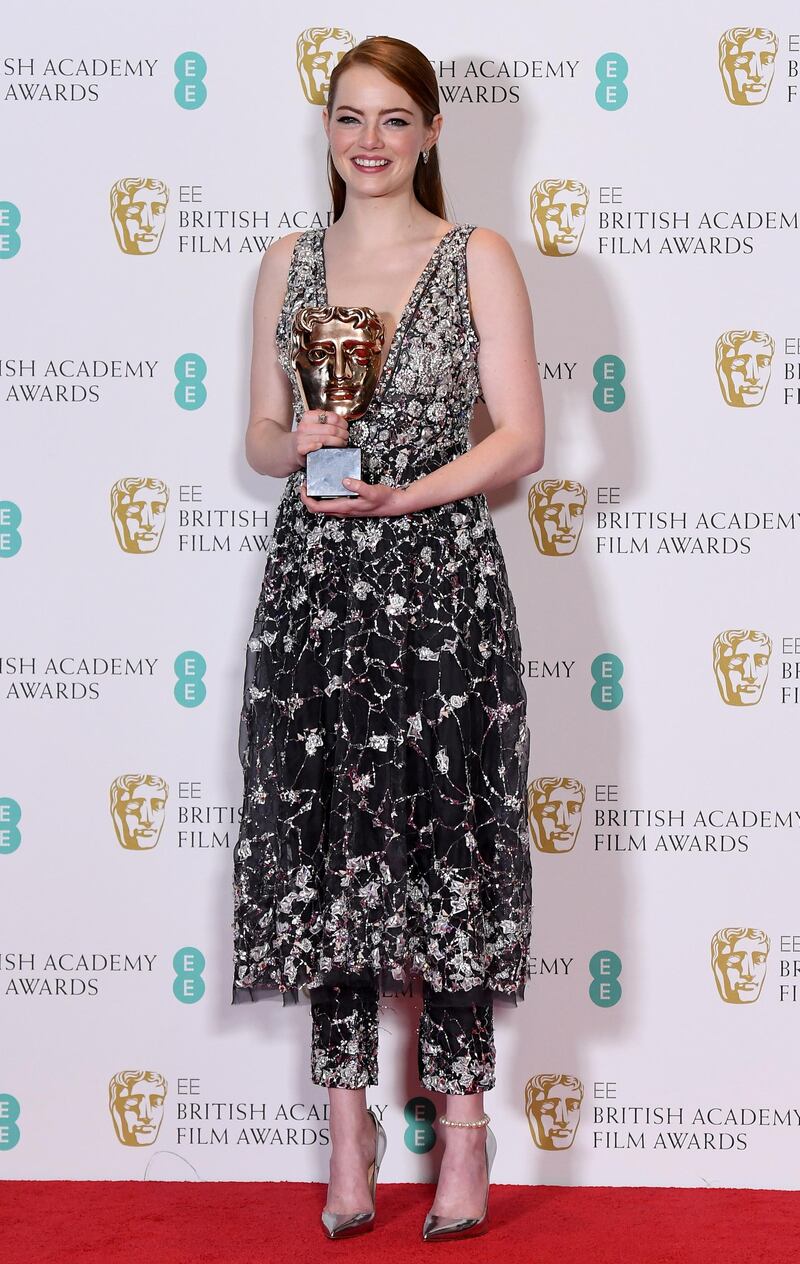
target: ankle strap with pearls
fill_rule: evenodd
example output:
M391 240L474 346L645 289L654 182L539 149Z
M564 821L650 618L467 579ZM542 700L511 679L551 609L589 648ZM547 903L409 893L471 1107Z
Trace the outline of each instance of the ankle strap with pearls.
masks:
M486 1113L480 1118L474 1121L449 1119L446 1115L439 1116L439 1122L450 1127L465 1128L476 1128L488 1125L491 1117Z

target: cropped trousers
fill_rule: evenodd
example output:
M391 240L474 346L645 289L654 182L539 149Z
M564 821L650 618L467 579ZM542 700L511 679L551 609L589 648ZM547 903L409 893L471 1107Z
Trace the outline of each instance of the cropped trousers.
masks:
M420 1083L429 1090L447 1094L472 1094L492 1088L495 1082L495 1054L492 993L480 987L469 992L436 992L424 982L417 1048ZM378 1017L379 995L377 980L357 975L339 975L310 990L312 1024L311 1073L313 1084L328 1087L358 1088L378 1084Z

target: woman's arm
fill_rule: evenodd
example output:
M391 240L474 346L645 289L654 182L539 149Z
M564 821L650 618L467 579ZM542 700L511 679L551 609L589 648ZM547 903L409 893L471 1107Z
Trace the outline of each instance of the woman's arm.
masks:
M500 487L542 467L544 456L544 409L534 341L533 320L526 285L510 244L502 236L488 229L476 228L469 238L467 249L470 297L474 323L481 340L478 363L484 398L493 424L493 432L467 452L399 491L397 513L408 513Z
M254 296L252 326L252 352L250 382L250 414L245 439L245 454L249 465L259 473L283 478L303 466L297 451L297 433L292 431L293 410L290 383L279 362L275 342L275 331L283 302L292 250L299 233L290 233L272 244L263 254Z

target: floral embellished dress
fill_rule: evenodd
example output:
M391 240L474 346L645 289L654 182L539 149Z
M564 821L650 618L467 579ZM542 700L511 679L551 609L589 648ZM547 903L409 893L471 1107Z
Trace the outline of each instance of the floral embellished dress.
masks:
M247 650L239 742L245 792L240 832L234 852L234 1001L259 999L272 991L297 1000L297 988L318 986L335 971L371 975L387 992L419 977L438 992L487 989L498 998L516 999L524 994L531 927L531 877L526 788L530 741L516 612L500 544L483 493L398 517L341 518L308 512L298 494L301 470L288 476L268 545L264 577ZM350 444L361 446L363 480L403 487L469 450L469 421L479 392L478 342L468 305L466 251L471 225L455 225L440 239L402 314L366 414L349 426ZM276 339L280 361L292 383L295 419L304 411L289 357L292 314L299 305L327 305L323 229L310 229L295 242Z

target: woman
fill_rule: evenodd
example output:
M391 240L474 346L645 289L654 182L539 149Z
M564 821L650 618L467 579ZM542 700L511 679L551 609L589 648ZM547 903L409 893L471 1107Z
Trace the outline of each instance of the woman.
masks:
M493 1139L482 1096L495 1082L492 1002L524 995L532 906L525 791L530 740L516 611L484 493L540 468L543 458L543 412L528 294L509 244L492 231L447 222L436 153L442 121L435 75L426 57L405 41L376 36L347 51L332 74L323 123L328 139L333 225L283 237L264 254L255 296L248 463L260 473L287 478L270 543L248 654L240 747L245 776L243 823L235 854L235 1001L308 987L312 1016L311 1080L329 1089L332 1152L324 1226L332 1238L373 1225L375 1179L385 1145L383 1130L365 1106L365 1087L377 1083L377 1000L412 975L423 981L418 1068L425 1088L446 1094L444 1158L424 1237L435 1240L485 1228ZM367 413L349 426L332 412L304 412L290 357L292 315L300 306L371 306L384 322L383 363ZM345 480L356 496L313 500L304 491L304 466L308 452L347 444L361 446L364 480ZM471 449L467 431L477 395L485 398L495 431Z

